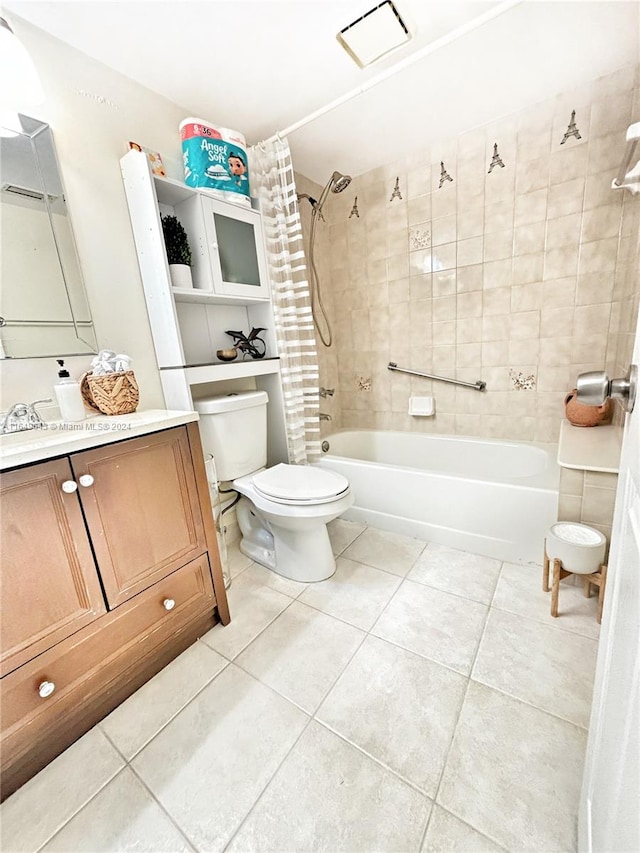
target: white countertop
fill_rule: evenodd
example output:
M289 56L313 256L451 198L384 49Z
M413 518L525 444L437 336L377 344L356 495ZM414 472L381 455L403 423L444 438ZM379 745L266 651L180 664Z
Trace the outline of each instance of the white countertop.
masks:
M48 459L182 425L200 419L196 411L146 410L120 416L92 415L82 421L73 423L59 421L47 422L43 428L0 435L0 470L11 468Z
M574 469L612 473L618 473L623 431L621 426L613 425L604 425L593 427L582 427L574 426L566 420L562 420L558 450L558 464L562 467Z

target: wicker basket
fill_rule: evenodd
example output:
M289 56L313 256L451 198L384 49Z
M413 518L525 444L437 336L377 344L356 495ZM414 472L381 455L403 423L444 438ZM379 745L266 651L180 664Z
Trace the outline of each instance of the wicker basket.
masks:
M134 412L137 408L139 400L139 389L133 371L121 371L97 376L93 376L91 372L85 373L80 380L81 392L86 405L95 411L108 415L121 415Z

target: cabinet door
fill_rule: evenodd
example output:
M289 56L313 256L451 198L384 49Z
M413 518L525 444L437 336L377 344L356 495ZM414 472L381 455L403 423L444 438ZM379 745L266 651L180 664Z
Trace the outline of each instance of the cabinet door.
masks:
M266 266L261 217L257 211L242 208L207 197L202 197L202 206L213 278L214 292L220 295L240 297L248 300L269 298L268 274Z
M95 564L83 520L77 493L62 492L62 483L74 479L68 460L61 459L2 474L1 497L2 572L0 597L2 617L0 624L1 650L0 673L4 675L74 633L106 611Z
M88 527L109 605L112 609L207 550L186 429L179 427L173 429L75 454L71 458Z

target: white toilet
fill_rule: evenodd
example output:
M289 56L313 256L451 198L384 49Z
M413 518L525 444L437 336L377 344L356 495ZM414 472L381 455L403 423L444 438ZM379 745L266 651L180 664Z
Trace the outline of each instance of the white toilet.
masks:
M237 506L237 515L242 537L240 548L242 552L258 563L288 578L303 582L322 581L333 574L336 568L326 525L352 506L353 497L348 480L340 474L311 466L279 464L267 469L267 425L266 410L269 396L262 390L207 398L195 401L194 405L200 416L200 429L204 452L213 455L219 481L233 481L233 488L244 496Z

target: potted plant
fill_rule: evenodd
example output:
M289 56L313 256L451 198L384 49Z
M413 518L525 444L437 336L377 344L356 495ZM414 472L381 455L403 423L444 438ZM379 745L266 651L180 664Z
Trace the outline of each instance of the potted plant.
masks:
M176 216L166 215L161 218L172 286L181 289L193 287L191 268L192 257L186 232Z

